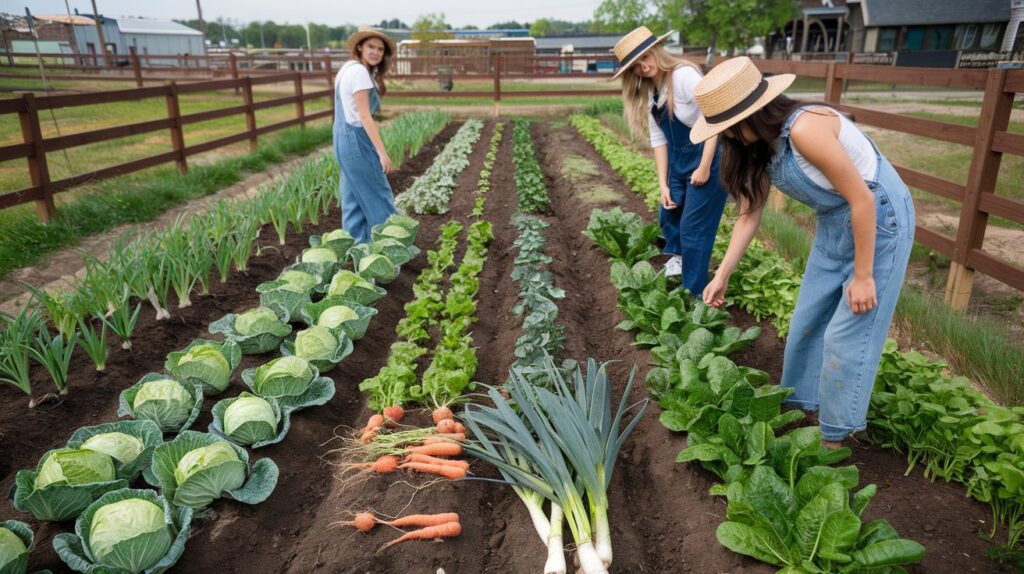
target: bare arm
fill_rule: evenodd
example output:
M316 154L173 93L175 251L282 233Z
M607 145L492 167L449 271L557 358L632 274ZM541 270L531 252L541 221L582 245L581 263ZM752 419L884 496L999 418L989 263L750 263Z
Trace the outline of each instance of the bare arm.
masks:
M376 150L380 159L383 171L388 174L393 171L393 166L382 141L377 127L370 111L369 100L369 90L362 90L354 93L354 97L360 121Z
M707 182L710 177L710 173L714 158L715 153L717 146L718 137L717 135L705 141L703 150L701 160L697 168L691 176L691 183L696 186L700 186Z
M653 153L655 161L660 193L660 204L667 209L673 209L677 205L671 200L670 189L668 183L668 145L660 145L653 148Z
M840 195L846 199L851 208L851 220L854 242L854 277L846 294L848 303L855 314L867 312L877 305L875 286L873 278L873 264L876 234L876 214L874 197L839 141L838 136L841 124L839 118L833 115L812 114L808 113L801 116L794 124L791 134L791 140L799 152L826 177Z
M715 307L722 307L725 303L724 295L731 276L752 240L759 226L763 210L763 205L753 210L749 209L747 202L740 197L741 213L734 226L726 253L714 276L705 289L703 299L706 304Z

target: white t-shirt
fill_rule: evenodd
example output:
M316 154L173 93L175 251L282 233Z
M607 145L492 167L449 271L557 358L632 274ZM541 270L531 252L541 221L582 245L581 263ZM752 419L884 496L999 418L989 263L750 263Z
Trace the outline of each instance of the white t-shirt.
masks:
M878 161L874 147L864 134L845 116L825 107L811 108L818 112L826 111L836 114L840 120L840 129L838 140L861 176L866 181L872 181L877 177ZM820 170L805 159L794 144L792 148L795 161L809 179L823 189L834 190L834 186Z
M349 125L362 127L355 101L355 92L369 90L375 87L374 81L366 67L356 60L350 60L343 65L337 74L335 80L335 89L339 96L344 113L345 120Z
M694 97L694 89L702 77L699 71L690 65L683 64L674 69L672 73L672 81L673 113L676 118L688 127L692 127L701 115L701 111ZM649 116L649 125L651 148L667 145L667 140L652 112ZM652 93L650 105L655 104Z

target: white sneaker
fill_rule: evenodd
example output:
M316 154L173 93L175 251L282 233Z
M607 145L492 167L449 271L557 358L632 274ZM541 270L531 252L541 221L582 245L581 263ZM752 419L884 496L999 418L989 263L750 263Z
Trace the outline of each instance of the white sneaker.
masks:
M681 256L675 255L670 258L664 265L665 274L667 277L672 276L680 276L682 272L682 265Z

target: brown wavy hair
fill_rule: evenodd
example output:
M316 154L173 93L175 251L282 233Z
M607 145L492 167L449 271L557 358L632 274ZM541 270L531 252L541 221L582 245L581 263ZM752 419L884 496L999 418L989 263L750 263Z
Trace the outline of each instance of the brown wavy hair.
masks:
M389 69L392 55L389 43L385 41L377 36L369 36L354 46L351 55L355 59L362 63L361 53L361 49L364 43L371 39L376 38L382 42L384 46L384 56L379 64L369 69L370 72L376 82L378 91L382 98L386 93L387 89L384 79Z

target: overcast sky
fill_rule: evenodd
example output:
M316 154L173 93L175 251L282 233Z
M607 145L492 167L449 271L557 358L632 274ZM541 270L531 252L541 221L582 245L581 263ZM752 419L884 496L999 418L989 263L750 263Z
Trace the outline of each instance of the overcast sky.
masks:
M277 22L304 23L308 21L331 25L352 24L374 24L386 19L398 18L408 24L425 12L443 12L450 24L458 26L471 24L481 27L506 20L531 21L543 17L574 21L589 20L596 7L600 4L600 0L566 0L562 2L547 0L506 0L487 2L476 0L386 0L377 2L361 0L290 0L286 2L262 0L201 0L204 18L214 21L219 17L245 22L259 20L273 20ZM96 0L98 11L106 16L135 16L165 19L192 19L196 17L196 0ZM39 14L66 13L65 0L0 0L0 12L23 14L26 6ZM92 13L91 1L67 0L73 13L76 8L83 13Z

